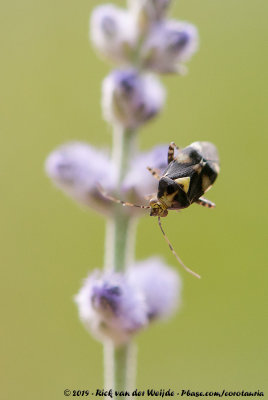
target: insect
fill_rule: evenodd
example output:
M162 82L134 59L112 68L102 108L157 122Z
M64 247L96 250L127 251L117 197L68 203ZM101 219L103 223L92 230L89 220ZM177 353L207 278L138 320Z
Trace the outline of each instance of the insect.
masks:
M208 191L215 181L219 173L219 161L217 149L211 142L195 142L180 150L173 141L169 146L168 151L168 166L160 177L158 169L148 167L148 169L155 178L159 181L157 194L156 197L151 199L148 206L135 204L122 201L110 196L100 188L102 195L108 199L124 206L136 207L146 209L150 209L150 216L154 216L158 217L158 224L172 252L184 269L196 277L201 278L198 274L189 269L178 256L162 228L161 218L166 217L169 210L180 210L188 207L194 203L210 208L214 208L215 204L201 196Z

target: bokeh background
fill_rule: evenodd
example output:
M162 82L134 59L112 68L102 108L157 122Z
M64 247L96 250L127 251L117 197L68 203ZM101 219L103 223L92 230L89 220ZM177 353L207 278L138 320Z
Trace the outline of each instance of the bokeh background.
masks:
M208 197L218 205L214 211L196 207L169 216L164 225L169 237L185 262L203 276L200 282L182 271L169 251L154 219L145 216L138 227L137 256L140 260L156 253L180 270L183 280L183 305L180 312L168 323L155 325L136 339L139 346L137 388L164 388L200 390L267 390L267 282L268 270L264 263L267 252L267 128L267 36L268 3L261 0L174 0L172 10L173 17L191 21L198 26L201 38L201 49L189 64L189 74L185 77L170 76L163 79L168 91L168 103L162 115L143 129L140 136L141 149L148 149L152 145L173 141L184 146L195 140L211 140L218 146L221 157L221 175ZM0 21L1 63L1 155L0 159L1 193L1 334L1 399L61 399L65 388L75 389L102 388L102 347L90 337L79 322L73 297L89 270L102 265L103 253L104 220L95 213L83 210L56 190L44 174L44 161L48 153L61 143L73 140L88 141L97 146L111 145L110 129L102 119L100 108L100 83L111 67L100 60L88 42L88 15L99 0L62 1L13 0L1 3ZM124 1L114 1L123 6Z

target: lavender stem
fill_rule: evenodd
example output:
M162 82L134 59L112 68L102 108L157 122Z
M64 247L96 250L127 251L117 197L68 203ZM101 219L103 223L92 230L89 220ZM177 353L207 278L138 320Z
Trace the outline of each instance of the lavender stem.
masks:
M121 206L116 206L114 215L111 219L107 221L106 233L105 260L105 268L120 272L126 270L130 260L133 256L134 252L136 229L136 223L135 219L125 214ZM104 346L105 380L105 386L106 390L110 388L119 391L124 391L129 389L128 384L134 385L135 375L135 353L134 344L130 343L117 348L108 341ZM130 158L135 151L135 143L136 136L135 132L116 128L115 127L113 139L113 160L116 167L117 179L117 188L118 192L129 165Z

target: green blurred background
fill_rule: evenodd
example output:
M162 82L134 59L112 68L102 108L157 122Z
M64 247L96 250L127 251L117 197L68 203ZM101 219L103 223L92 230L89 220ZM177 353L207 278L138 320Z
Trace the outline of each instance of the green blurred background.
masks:
M154 144L173 141L184 146L195 140L211 140L218 146L221 157L221 175L208 197L217 203L216 211L193 207L164 221L165 230L186 264L202 274L203 279L199 281L179 269L183 278L183 305L180 312L169 323L157 324L136 339L139 345L137 387L144 390L149 387L200 390L264 390L267 379L267 269L265 265L267 242L265 225L267 212L265 172L267 168L266 98L267 92L267 21L268 3L261 0L174 0L172 16L193 22L198 26L201 38L201 49L189 64L189 74L185 77L170 76L163 79L168 91L168 103L162 115L143 129L140 137L141 149L147 149ZM102 388L102 347L90 337L79 322L73 298L88 271L102 264L103 254L104 220L94 213L82 210L54 188L44 174L44 161L48 153L60 144L73 139L90 142L98 146L111 144L110 129L102 119L100 108L100 83L111 67L100 61L88 42L88 15L99 1L54 1L15 0L1 3L1 123L1 289L1 394L0 399L63 399L63 389L89 389ZM141 259L157 253L178 268L153 218L145 217L138 226L137 257Z

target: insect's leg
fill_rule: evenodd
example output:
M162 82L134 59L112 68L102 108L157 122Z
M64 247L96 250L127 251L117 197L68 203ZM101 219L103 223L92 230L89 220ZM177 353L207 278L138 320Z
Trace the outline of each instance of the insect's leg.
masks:
M160 180L159 172L160 172L159 170L154 168L148 167L147 168L148 170L152 175L155 179Z
M172 161L174 160L174 154L176 148L178 150L179 149L174 142L171 142L169 146L168 153L168 164Z
M195 202L198 204L204 207L210 208L214 208L216 207L215 203L211 202L211 201L206 199L202 197L201 197Z
M182 261L175 251L164 231L162 227L161 220L160 216L159 218L158 216L158 223L161 231L166 241L169 246L169 247L173 254L176 258L177 260L180 264L187 272L200 279L201 278L200 275L199 275L187 267Z
M120 200L106 193L100 184L97 184L97 187L102 196L106 199L115 203L120 204L123 206L127 206L132 207L144 209L151 209L151 207L149 206L142 205L138 205Z

